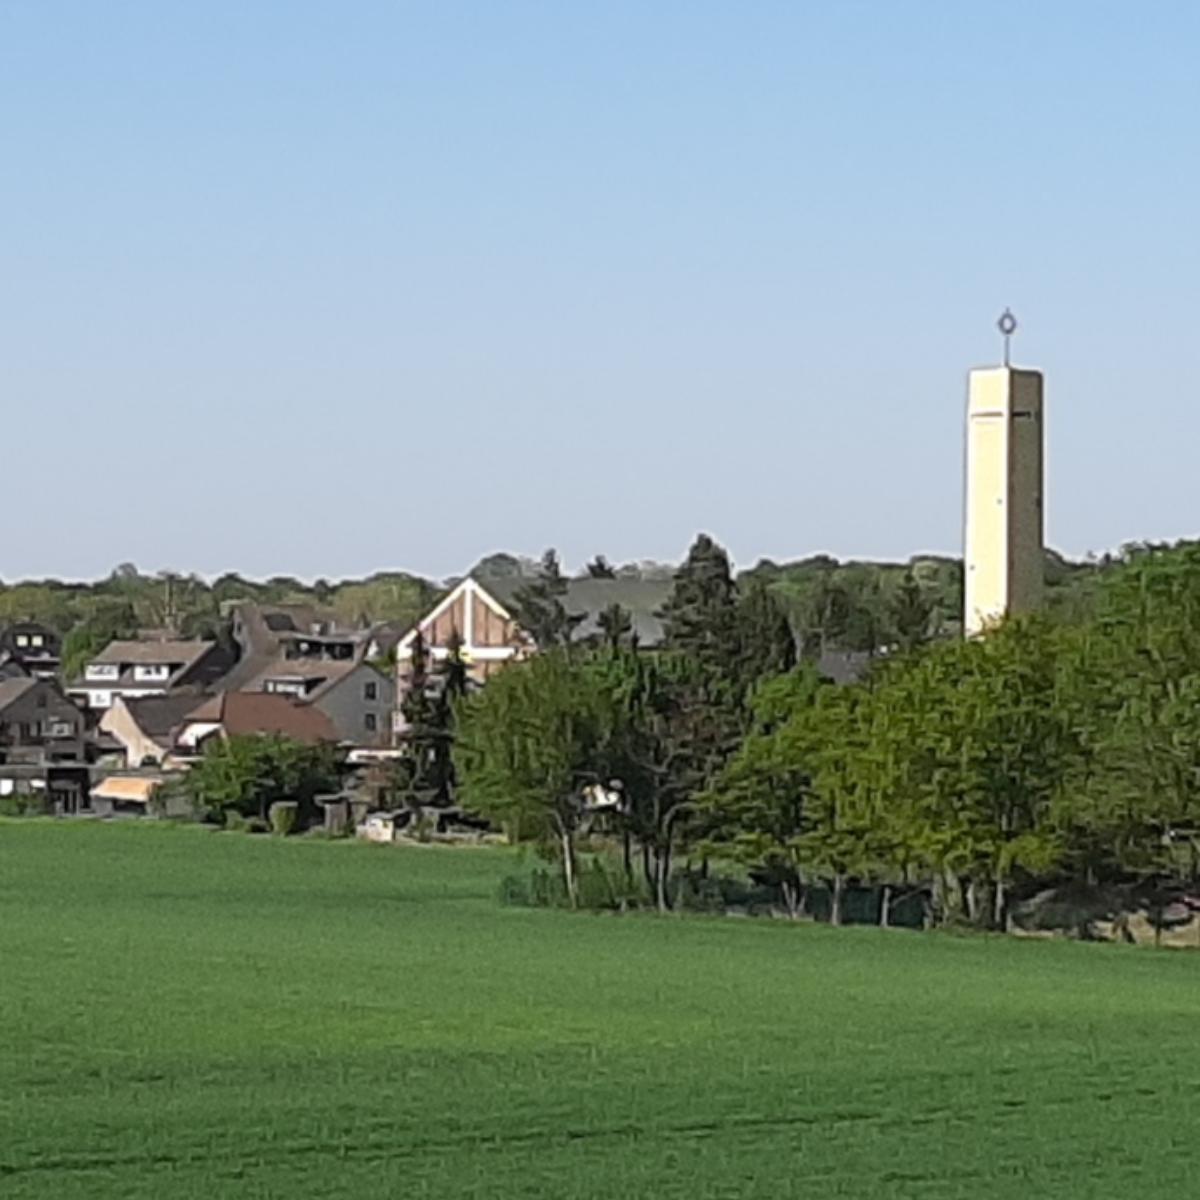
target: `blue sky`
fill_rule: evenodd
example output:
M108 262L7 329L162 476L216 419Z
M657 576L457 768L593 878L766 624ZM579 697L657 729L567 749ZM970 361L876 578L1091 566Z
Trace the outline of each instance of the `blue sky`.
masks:
M741 563L814 554L892 557L960 548L964 371L999 355L994 319L1009 304L1021 320L1015 359L1047 370L1049 541L1071 554L1198 532L1198 399L1200 8L1181 4L1021 3L389 2L0 0L0 495L8 518L0 545L0 577L101 575L122 560L156 568L338 576L394 567L449 575L496 548L532 554L555 544L567 560L678 557L699 528L718 536Z

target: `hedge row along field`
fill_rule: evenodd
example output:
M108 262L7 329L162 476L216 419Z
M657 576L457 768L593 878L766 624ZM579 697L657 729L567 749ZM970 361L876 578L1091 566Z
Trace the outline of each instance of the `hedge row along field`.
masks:
M1200 1084L1200 957L1142 949L701 918L613 917L501 908L495 895L514 858L499 849L396 848L219 834L191 827L0 822L0 1192L7 1200L115 1197L605 1197L1009 1197L1192 1193L1195 1107Z

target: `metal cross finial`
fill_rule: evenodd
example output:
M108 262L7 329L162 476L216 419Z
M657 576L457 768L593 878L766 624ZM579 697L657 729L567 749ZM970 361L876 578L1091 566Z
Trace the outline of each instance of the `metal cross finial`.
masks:
M1018 322L1010 309L1007 307L997 322L997 326L1004 339L1004 367L1010 366L1010 345L1011 337L1018 327Z

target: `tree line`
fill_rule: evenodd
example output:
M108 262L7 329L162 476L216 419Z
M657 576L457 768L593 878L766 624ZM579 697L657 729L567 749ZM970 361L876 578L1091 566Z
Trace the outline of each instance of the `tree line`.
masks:
M582 646L572 639L552 563L523 598L539 627L542 652L456 702L452 760L459 800L554 859L568 902L579 902L580 843L610 845L649 902L667 909L689 879L734 867L771 886L785 910L799 915L812 888L820 888L837 923L849 886L876 888L884 924L900 899L918 894L931 922L958 920L1003 929L1014 901L1063 881L1130 885L1159 897L1191 889L1200 869L1200 545L1136 546L1100 573L1086 604L1058 605L1034 618L1007 622L977 640L939 637L922 594L899 596L896 610L913 618L880 627L872 667L859 683L836 687L819 679L804 638L764 579L734 579L724 551L702 536L687 556L664 612L665 643L653 652L636 648L618 634Z

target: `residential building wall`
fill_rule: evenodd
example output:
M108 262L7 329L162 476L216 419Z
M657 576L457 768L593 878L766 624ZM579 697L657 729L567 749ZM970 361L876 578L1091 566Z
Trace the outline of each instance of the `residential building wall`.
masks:
M161 746L144 732L134 719L122 697L118 696L102 716L98 726L99 730L111 736L124 747L127 767L138 767L148 760L158 763L162 762L165 752Z
M392 719L396 694L394 681L367 663L362 663L324 691L317 694L311 702L320 711L324 713L335 727L339 740L359 746L384 746L390 743Z
M0 754L6 762L33 762L83 758L84 717L77 708L62 696L53 685L43 680L35 680L30 687L0 711Z

